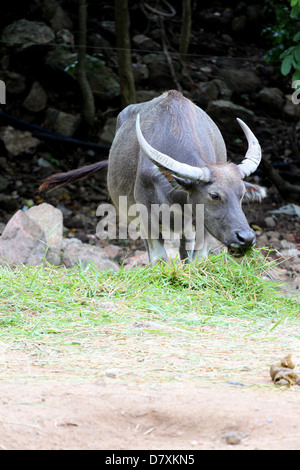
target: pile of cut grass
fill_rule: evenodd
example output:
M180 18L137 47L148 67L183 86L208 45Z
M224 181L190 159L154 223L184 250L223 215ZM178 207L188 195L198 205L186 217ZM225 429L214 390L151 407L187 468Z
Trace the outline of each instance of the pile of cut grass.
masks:
M101 273L91 265L86 268L67 269L41 266L33 267L21 267L14 269L7 267L0 267L1 284L0 289L0 339L4 341L18 341L27 338L47 338L51 341L64 341L64 337L86 331L93 332L93 327L104 328L109 324L122 325L147 319L188 328L194 325L222 323L233 317L250 319L254 321L262 317L275 318L277 322L287 318L296 318L300 310L297 300L283 298L278 291L278 285L265 279L262 274L269 272L272 265L260 254L259 250L253 250L251 255L237 261L225 253L186 265L181 264L174 260L168 264L109 272Z

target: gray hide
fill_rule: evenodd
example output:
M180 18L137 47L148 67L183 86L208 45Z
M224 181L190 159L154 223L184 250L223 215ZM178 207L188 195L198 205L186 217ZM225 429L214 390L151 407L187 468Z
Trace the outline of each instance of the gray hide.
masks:
M239 121L248 141L249 149L242 163L238 165L227 162L226 147L221 133L210 117L202 110L176 91L169 91L149 102L127 106L119 115L117 122L117 131L110 151L108 170L108 190L114 205L119 209L119 196L127 196L127 207L136 204L141 204L147 208L147 220L143 219L142 226L149 234L145 242L151 264L167 257L161 232L158 239L151 238L150 226L153 222L151 218L151 208L153 204L165 204L179 208L180 213L186 204L191 204L193 216L186 220L184 226L195 224L196 207L201 204L204 209L204 240L196 247L187 246L189 228L181 235L180 252L181 259L188 260L198 255L202 256L209 250L211 237L215 238L227 247L236 248L246 248L255 244L255 234L249 226L241 207L241 202L244 197L259 200L266 195L264 189L258 186L243 182L243 178L255 170L260 160L260 148L256 138L242 121ZM179 173L164 164L169 156L173 161L188 164L197 176L188 178L184 172ZM142 151L141 144L143 137L153 151L153 155L164 154L160 160L154 161L146 146ZM137 138L138 121L140 123L141 137ZM201 169L201 179L196 169ZM134 217L128 217L129 222Z

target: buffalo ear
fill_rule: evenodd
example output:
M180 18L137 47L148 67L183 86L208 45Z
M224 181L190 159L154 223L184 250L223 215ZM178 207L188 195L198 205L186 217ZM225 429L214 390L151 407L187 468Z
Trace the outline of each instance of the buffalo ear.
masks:
M262 199L266 197L267 193L266 188L262 187L258 185L247 183L249 182L244 182L245 187L246 191L244 196L244 200L245 199L252 201L256 201L261 202Z
M174 189L181 190L190 191L196 184L196 182L189 179L182 178L174 175L167 170L160 167L161 168L159 168L162 174L163 174Z
M174 176L175 184L176 184L178 189L184 190L190 192L196 187L197 183L196 181L193 181L189 179L179 178L181 177Z

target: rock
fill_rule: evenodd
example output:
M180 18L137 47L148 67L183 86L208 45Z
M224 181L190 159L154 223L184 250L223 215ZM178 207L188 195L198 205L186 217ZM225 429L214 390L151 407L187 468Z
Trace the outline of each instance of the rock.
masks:
M250 127L254 120L254 113L251 111L241 106L235 104L229 101L223 100L216 100L210 102L206 110L209 116L212 118L223 133L226 134L232 135L232 133L242 135L241 129L239 125L236 121L235 117L238 117L247 123Z
M6 226L0 239L0 258L1 262L6 262L10 265L25 265L25 266L41 264L45 256L46 248L46 238L44 232L40 226L23 212L20 209L9 221Z
M288 248L290 249L286 249L280 250L280 254L282 257L284 259L288 261L288 265L299 262L299 256L300 252L295 248Z
M0 234L1 236L5 228L5 224L1 222L0 223Z
M63 48L58 48L53 50L48 53L45 59L45 64L51 68L52 70L67 73L73 65L77 63L78 57L77 53L72 52ZM76 75L69 74L74 80Z
M2 40L8 44L8 46L15 46L20 51L25 49L31 46L42 45L48 44L54 41L55 37L54 33L51 28L42 22L34 21L30 21L26 19L20 19L5 27L2 34Z
M273 217L269 216L270 217L266 217L264 220L265 223L268 228L274 228L276 225L276 223Z
M56 32L56 43L58 44L62 44L70 47L70 51L73 52L75 42L74 35L67 29L62 29Z
M280 235L280 232L276 231L266 231L265 234L270 240L270 238L272 239L276 239L274 238L278 239Z
M285 103L283 109L283 113L286 118L293 119L299 119L300 115L300 106L292 102L292 98L291 95L286 95L285 98Z
M149 260L147 252L141 250L137 250L136 252L135 250L134 256L128 257L128 258L124 260L125 268L126 269L128 269L132 267L143 265L147 265L149 262Z
M99 143L110 145L111 145L116 133L116 126L117 118L115 117L110 117L112 118L108 118L102 130L99 134Z
M132 41L134 46L137 48L141 50L156 51L160 51L161 49L161 45L147 36L143 34L138 34L134 36L133 35Z
M115 21L105 20L104 20L100 22L100 25L101 29L107 33L109 33L113 36L115 36Z
M108 369L105 371L105 375L108 377L115 378L119 375L119 373L118 369L112 368L113 369Z
M12 195L0 194L0 208L6 212L8 213L17 211L19 206L17 199L17 197L12 197Z
M141 103L149 101L160 95L160 93L154 90L138 90L136 93L136 101L137 103Z
M110 43L100 34L95 32L91 32L88 38L89 42L89 44L95 48L99 48L102 54L108 57L111 57L112 52L112 48Z
M28 95L25 99L23 103L23 105L28 111L35 112L39 112L45 109L47 104L47 95L43 87L36 81L35 81L32 86L30 91Z
M257 21L262 14L262 6L259 4L255 4L247 6L247 17L249 21Z
M26 81L25 77L17 73L6 70L1 70L0 73L0 80L4 80L6 87L6 91L11 94L20 94L25 92L26 88Z
M37 161L37 165L42 168L49 168L53 169L53 166L48 160L41 156Z
M245 93L250 93L255 91L261 87L261 81L259 77L253 72L249 70L225 69L225 68L219 70L220 75L230 89L235 93L239 95Z
M43 230L45 234L47 246L53 248L60 249L62 245L63 227L63 216L61 211L53 206L47 203L43 203L39 205L34 206L27 210L26 215L32 220L40 226Z
M61 7L60 3L56 0L43 0L41 6L41 14L43 19L50 23L53 30L55 32L65 28L68 29L72 29L73 25L71 20L66 11Z
M138 84L149 77L149 70L146 64L138 63L134 63L136 64L132 64L132 67L134 79L135 83Z
M247 22L247 18L245 15L241 15L241 16L234 17L231 23L231 28L233 32L238 33L239 33L245 29Z
M30 132L17 130L10 126L0 127L0 138L4 143L7 150L12 156L16 156L24 153L27 154L33 154L40 142L37 138L33 137Z
M111 68L107 67L99 60L95 60L94 64L90 63L88 64L87 71L88 80L90 84L93 93L102 100L106 101L111 100L120 96L120 87L119 80L117 76L112 70Z
M283 94L281 90L277 88L270 88L264 87L258 94L258 100L269 109L277 111L281 111L284 105L285 101Z
M225 434L224 438L227 444L234 445L236 445L240 443L242 439L242 434L235 431L231 431Z
M120 251L122 251L122 248L119 246L111 244L104 246L104 251L106 255L110 258L114 258L119 255Z
M4 191L9 185L10 182L7 177L5 177L1 175L0 176L0 192Z
M230 100L232 95L232 91L228 88L227 84L222 80L218 79L214 79L214 80L209 81L206 86L206 92L210 100L219 100L217 99L224 100Z
M143 59L143 63L146 64L149 70L149 77L148 81L150 85L156 88L159 88L163 90L170 89L174 88L175 85L172 78L170 73L170 69L164 55L162 54L147 54ZM173 60L173 66L177 77L177 81L181 79L179 62Z
M280 241L280 246L285 249L294 249L296 248L296 244L285 239L281 240Z
M284 235L286 240L290 242L295 243L296 241L295 235L292 233L285 233L285 235Z
M47 108L46 114L45 127L46 127L64 135L68 136L72 136L78 127L81 119L79 115L74 115L65 113L54 108Z
M116 98L120 96L120 87L119 80L116 74L99 59L93 56L87 63L87 76L93 93L102 100L107 101ZM77 76L76 72L78 60L78 55L75 53L61 49L57 49L49 52L46 58L46 64L55 71L59 71L68 74L73 80L77 80Z
M197 87L194 88L189 94L189 99L202 109L206 109L210 99L210 97L207 92L207 83L205 82L199 82Z
M98 269L102 272L107 269L115 271L119 270L119 266L115 263L107 258L104 252L101 248L86 244L81 243L81 241L77 239L65 239L62 244L63 250L63 256L62 261L66 267L73 267L79 264L85 267L90 263L94 264L96 269Z
M266 235L262 234L264 235L261 235L258 239L256 244L258 247L262 247L267 245L268 244L268 240Z

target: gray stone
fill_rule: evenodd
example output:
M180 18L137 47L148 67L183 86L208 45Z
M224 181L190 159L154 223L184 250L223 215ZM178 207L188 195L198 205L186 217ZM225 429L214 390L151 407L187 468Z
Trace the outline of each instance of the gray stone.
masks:
M221 99L226 100L230 100L232 95L232 91L228 88L227 84L222 80L218 79L214 79L214 80L209 81L206 86L206 92L210 100L216 100Z
M64 28L68 29L72 29L73 24L70 18L66 12L61 6L57 0L42 0L41 10L42 18L51 24L52 29L56 32Z
M102 130L99 134L99 142L103 144L111 145L112 142L115 136L116 130L116 126L117 118L115 117L110 117L112 118L108 118Z
M107 67L99 60L95 60L93 63L89 61L87 68L87 72L88 80L90 84L92 92L102 100L107 101L115 98L120 96L120 87L119 80L117 76L112 70L111 68Z
M0 175L0 192L4 191L8 186L9 185L9 181L7 177L8 176L4 176Z
M69 68L72 68L72 64L76 64L78 57L77 53L71 52L62 48L58 48L49 52L46 57L45 62L50 68L56 71L64 72L68 73ZM70 71L71 77L75 79L75 75L72 75Z
M6 91L11 94L19 94L23 93L26 89L26 81L25 77L15 72L13 72L6 70L1 70L0 73L0 79L4 81L6 86Z
M274 228L276 225L276 223L273 217L269 216L264 219L264 221L265 223L268 228Z
M58 110L54 108L48 108L46 112L46 116L45 127L52 129L57 132L67 136L72 136L78 128L81 119L79 115L74 115L63 112Z
M161 50L161 46L155 41L143 34L136 34L132 39L133 45L137 48L141 50L155 51L159 51Z
M53 206L47 203L43 203L39 205L34 206L27 210L26 215L43 229L46 238L47 246L53 248L60 250L62 245L63 229L63 216L61 211Z
M300 108L299 104L295 104L292 102L291 95L286 95L285 98L285 103L283 108L283 112L284 116L290 119L299 119L300 115Z
M255 4L247 6L247 16L249 21L257 21L260 16L262 16L262 6L259 4Z
M23 50L31 46L38 45L44 45L50 43L54 41L55 37L54 33L51 28L44 23L43 22L31 21L24 19L20 19L5 27L2 34L2 40L10 46L15 46L19 50Z
M20 209L9 221L6 226L0 239L0 259L2 263L6 262L10 265L36 265L41 264L45 256L46 248L46 238L44 232L40 226L23 212Z
M154 90L138 90L136 93L136 102L139 103L146 102L151 100L154 98L159 96L160 94L160 93Z
M244 30L246 26L247 22L247 18L245 15L241 15L234 18L233 19L231 25L231 29L236 33L238 33Z
M227 443L228 444L232 445L236 445L240 443L242 439L242 434L235 431L231 431L225 434L224 438Z
M17 130L10 126L0 127L0 138L4 143L7 150L11 155L15 156L19 155L23 153L29 154L33 154L40 143L38 139L32 136L30 132Z
M277 88L270 88L264 87L258 94L258 100L269 109L277 110L281 111L283 107L285 102L283 94L281 90Z
M64 28L56 32L56 43L59 44L63 44L69 46L70 46L70 50L73 51L75 43L74 35L69 30Z
M229 88L236 94L250 93L255 91L261 87L261 81L259 77L253 72L249 70L225 69L220 69L219 72L221 76L224 80Z
M82 244L80 240L69 239L65 239L63 242L63 256L62 260L64 265L69 268L79 265L85 267L90 263L102 272L106 270L111 270L115 271L119 270L119 266L107 257L102 249L98 247L86 244Z
M146 64L138 63L134 64L132 64L133 74L135 83L137 84L146 79L149 77L149 70Z
M107 101L120 96L120 87L119 80L116 74L100 60L97 58L93 58L87 62L87 76L93 93L101 99ZM78 59L78 55L68 51L58 49L49 52L46 58L46 64L54 70L66 73L73 79L77 81L77 74L76 74Z
M1 236L5 228L5 224L1 222L0 223L0 234Z
M36 81L32 84L32 85L31 89L28 95L25 99L23 103L23 106L28 110L32 112L39 112L45 109L47 104L47 95L43 87Z
M235 118L238 117L244 121L250 127L254 120L254 113L251 111L241 106L235 104L229 101L223 100L217 100L209 103L206 111L209 115L215 122L219 126L221 131L225 134L229 134L234 133L242 135L241 129Z
M143 63L145 63L149 70L149 80L150 85L163 90L174 88L175 84L170 73L170 69L166 60L165 56L162 54L147 54L143 59ZM174 70L178 81L181 78L179 62L173 60L173 64Z

